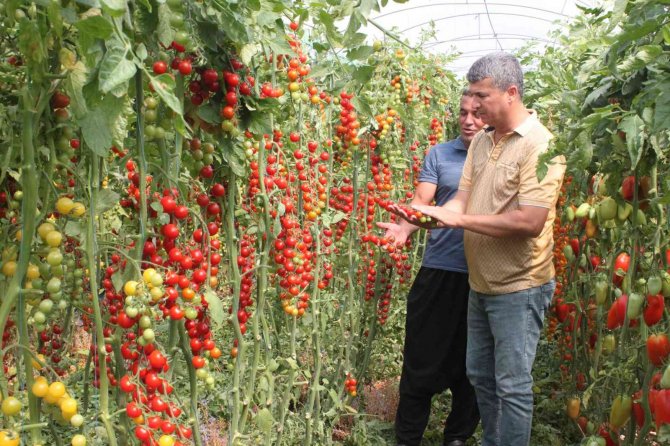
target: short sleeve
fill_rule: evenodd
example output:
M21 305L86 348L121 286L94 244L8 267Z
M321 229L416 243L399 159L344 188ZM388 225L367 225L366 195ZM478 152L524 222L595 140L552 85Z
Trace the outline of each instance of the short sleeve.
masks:
M439 170L437 152L436 147L432 147L426 157L425 157L423 166L418 178L419 182L425 182L433 184L438 184L438 180Z
M465 191L470 191L472 184L472 177L473 163L472 158L475 150L469 150L465 160L459 184L458 189Z
M552 159L548 163L548 170L542 181L538 181L537 172L538 156L547 149L547 143L538 149L533 150L520 167L520 180L518 197L519 205L525 205L549 208L555 206L566 168L565 156L558 156Z

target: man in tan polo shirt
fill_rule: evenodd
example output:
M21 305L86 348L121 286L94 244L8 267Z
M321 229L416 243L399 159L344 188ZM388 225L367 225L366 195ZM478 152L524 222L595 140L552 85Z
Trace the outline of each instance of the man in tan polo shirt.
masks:
M517 58L505 53L492 53L477 60L466 75L479 117L490 125L474 137L467 156L457 194L442 207L414 206L418 210L436 219L445 227L464 229L464 245L470 276L466 367L468 376L475 389L483 428L482 446L525 446L529 444L533 409L532 377L531 371L544 318L555 288L552 258L555 208L565 169L564 157L553 159L545 177L539 182L536 173L538 156L547 149L552 135L538 120L536 114L523 106L523 74Z

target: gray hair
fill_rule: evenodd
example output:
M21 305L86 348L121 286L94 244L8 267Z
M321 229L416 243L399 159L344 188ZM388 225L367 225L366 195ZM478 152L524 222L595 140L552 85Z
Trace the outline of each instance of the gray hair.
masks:
M504 91L514 84L518 89L520 98L522 98L524 89L523 80L523 73L519 62L516 57L508 53L502 52L494 52L486 55L474 62L467 74L467 80L471 83L478 82L486 78L491 78L495 87Z

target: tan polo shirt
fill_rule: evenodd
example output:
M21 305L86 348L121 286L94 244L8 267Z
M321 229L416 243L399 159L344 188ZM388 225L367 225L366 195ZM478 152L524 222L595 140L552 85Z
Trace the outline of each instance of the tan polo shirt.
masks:
M552 135L538 120L534 111L529 110L529 117L512 132L502 137L496 146L493 130L482 130L474 138L470 146L458 189L470 192L465 214L482 215L499 214L518 209L519 205L538 206L548 208L549 212L541 234L535 238L514 237L506 238L497 238L468 231L464 232L464 247L469 270L470 288L480 293L493 295L510 293L541 285L552 279L555 274L553 263L553 224L555 216L555 208L565 170L565 160L563 156L555 158L549 166L547 176L538 183L536 172L538 155L547 150Z

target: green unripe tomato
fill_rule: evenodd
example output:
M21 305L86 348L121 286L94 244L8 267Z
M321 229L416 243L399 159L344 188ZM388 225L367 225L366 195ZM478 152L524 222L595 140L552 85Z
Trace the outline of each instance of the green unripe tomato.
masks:
M137 308L132 306L128 306L130 307L126 307L125 310L126 314L131 318L136 318L139 312Z
M154 110L158 107L159 101L154 97L146 97L144 103L146 108L150 110Z
M151 327L152 325L152 323L151 318L146 315L144 315L140 318L139 323L140 327L144 329L147 329Z
M197 310L194 308L190 307L185 310L185 317L189 320L194 320L197 318L198 314Z
M60 291L61 289L61 280L56 277L52 277L47 284L47 292L52 293L56 293Z
M53 249L49 251L49 252L46 259L47 260L47 264L53 267L61 265L63 260L63 256L60 250L58 249Z
M39 310L45 314L49 314L52 311L54 304L53 300L49 299L44 299L46 300L42 300L39 304Z
M55 277L63 277L64 271L63 267L62 265L58 265L56 266L51 266L50 269L51 275Z
M155 340L155 333L153 329L148 328L143 331L142 338L149 344L153 343Z
M147 109L146 111L145 109L144 115L146 122L155 122L157 119L157 115L158 117L156 110L151 109Z
M190 38L188 33L184 31L179 31L175 34L174 39L177 43L181 45L185 45L189 42Z
M33 316L33 319L35 323L36 324L41 325L45 323L46 321L46 315L42 312L37 310Z
M165 136L165 129L162 127L159 126L155 128L155 138L158 139L163 139Z

